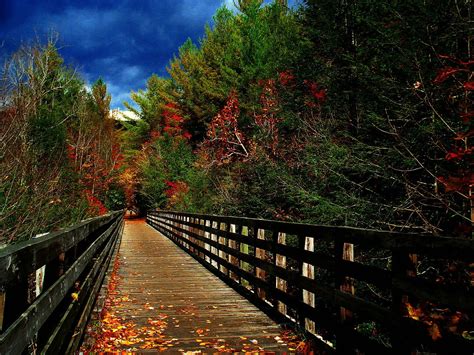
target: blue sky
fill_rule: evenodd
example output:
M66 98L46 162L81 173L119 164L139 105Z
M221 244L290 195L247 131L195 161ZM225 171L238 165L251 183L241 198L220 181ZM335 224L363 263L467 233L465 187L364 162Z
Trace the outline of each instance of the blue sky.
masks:
M232 7L232 0L85 0L78 1L65 0L0 0L0 60L17 49L22 42L28 42L37 37L44 40L51 31L59 32L60 38L59 42L60 52L67 62L78 68L84 79L90 84L100 76L107 82L109 91L112 95L112 108L122 108L122 102L129 99L129 91L143 88L147 79L151 74L166 75L166 66L181 44L188 38L197 41L203 34L205 24L210 22L215 11L225 3Z

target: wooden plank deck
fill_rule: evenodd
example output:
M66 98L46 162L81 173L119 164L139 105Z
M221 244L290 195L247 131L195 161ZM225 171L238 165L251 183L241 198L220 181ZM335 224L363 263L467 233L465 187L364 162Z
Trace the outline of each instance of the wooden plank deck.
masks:
M144 222L131 220L126 222L119 253L120 263L118 274L117 287L111 293L106 315L101 326L104 331L98 335L95 350L99 351L116 350L147 351L145 350L192 351L213 352L218 351L257 351L282 352L289 351L287 346L281 338L281 328L248 301L206 269L172 242Z

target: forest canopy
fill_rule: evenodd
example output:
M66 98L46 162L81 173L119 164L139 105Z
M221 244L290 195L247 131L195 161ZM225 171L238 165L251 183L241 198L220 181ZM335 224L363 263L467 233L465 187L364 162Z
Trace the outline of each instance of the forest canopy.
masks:
M356 0L347 1L307 0L294 9L284 1L239 0L237 12L221 7L199 42L186 41L170 61L167 76L151 75L144 89L130 94L134 104L127 107L140 118L119 123L110 116L110 99L106 84L99 78L89 91L78 73L64 63L53 42L23 47L5 63L0 90L1 147L0 164L0 243L24 239L49 229L64 226L89 216L125 207L142 212L155 208L395 230L414 231L457 236L471 236L474 174L472 167L473 105L472 32L470 4L466 1L394 1Z

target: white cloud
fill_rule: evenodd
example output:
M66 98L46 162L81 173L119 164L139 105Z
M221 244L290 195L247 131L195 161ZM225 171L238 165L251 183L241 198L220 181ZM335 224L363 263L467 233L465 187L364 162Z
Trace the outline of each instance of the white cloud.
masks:
M139 78L143 73L142 69L138 66L134 65L135 66L130 66L123 69L122 70L121 72L122 80L133 80Z
M223 0L222 3L222 5L224 5L229 9L235 11L238 9L236 8L234 0Z

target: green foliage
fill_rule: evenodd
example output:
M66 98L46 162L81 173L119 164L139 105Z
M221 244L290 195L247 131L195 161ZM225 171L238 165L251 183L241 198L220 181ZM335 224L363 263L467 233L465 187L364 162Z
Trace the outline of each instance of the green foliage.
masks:
M141 194L148 199L148 205L204 212L221 213L339 225L418 230L440 233L453 231L453 225L466 223L466 199L439 195L439 176L449 176L453 168L445 159L454 132L466 131L459 119L460 98L453 94L442 96L442 88L432 83L443 57L467 61L469 57L469 10L466 4L433 0L405 2L307 0L297 9L288 9L285 1L264 2L250 0L237 2L239 11L235 13L223 7L215 13L213 26L206 26L204 36L197 44L187 39L169 65L170 79L150 78L146 90L132 95L139 108L140 122L126 124L131 156L140 157ZM183 119L183 126L192 136L190 142L165 135L167 106ZM231 92L233 94L234 116L222 114Z
M37 116L31 119L29 136L31 137L31 142L36 152L41 156L50 155L55 156L64 149L66 140L66 129L60 120L64 117L56 110L50 111L45 107L40 107Z
M165 173L166 175L165 167L162 161L154 157L149 157L139 165L140 173L142 177L142 181L139 192L145 204L144 208L163 208L166 204L166 198L165 191L167 187L165 180Z
M120 162L120 152L114 138L113 123L109 116L110 97L104 82L100 80L93 85L91 94L85 90L83 81L75 71L65 65L52 40L45 45L39 43L23 47L5 63L0 86L7 107L0 109L0 138L9 144L1 144L0 177L0 244L29 239L38 233L42 233L71 225L87 217L107 211L103 204L107 198L110 209L122 205L119 188L108 189L109 182L117 179L118 166Z
M124 190L122 186L114 185L110 187L106 193L106 197L105 204L108 210L113 211L124 209L126 206L126 199Z

